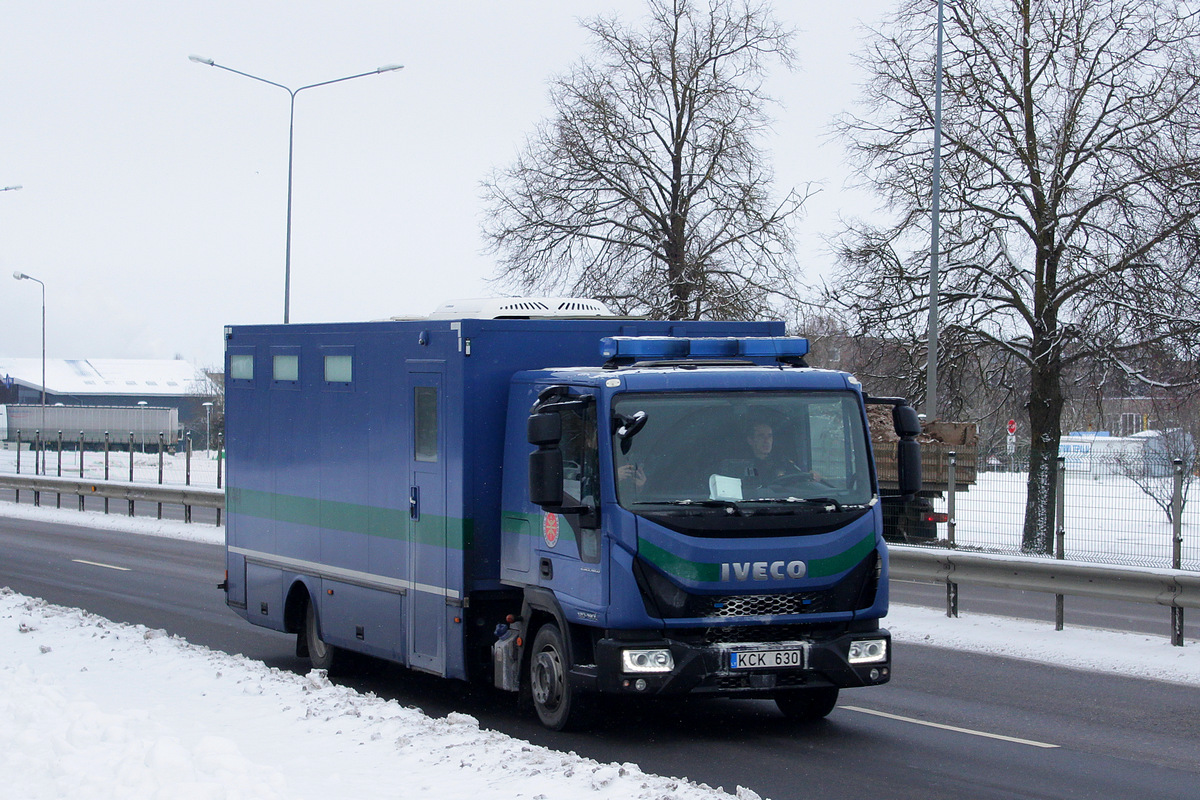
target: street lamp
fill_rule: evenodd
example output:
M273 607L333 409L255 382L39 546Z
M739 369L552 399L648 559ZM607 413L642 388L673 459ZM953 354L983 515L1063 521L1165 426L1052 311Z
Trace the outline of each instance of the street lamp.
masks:
M211 446L211 411L212 413L213 402L209 401L202 404L206 409L206 456L210 456Z
M146 417L145 413L141 413L139 418L138 425L141 435L141 439L144 455L146 451L145 444L145 435ZM149 402L143 400L136 403L140 411L145 412Z
M937 419L937 302L938 260L941 256L942 214L942 43L946 26L946 0L937 0L937 57L934 69L937 73L934 79L934 200L932 204L932 234L929 249L929 359L925 364L925 419L931 422Z
M42 363L41 390L41 420L40 427L44 435L45 429L46 383L46 320L45 287L44 282L38 279L19 271L14 271L13 276L15 280L31 280L41 285L41 313ZM8 187L12 189L21 187Z
M290 296L290 261L291 239L293 155L294 149L294 112L296 95L303 90L350 80L371 75L403 69L403 65L385 65L371 71L303 86L294 90L282 84L216 63L211 59L191 54L188 59L196 63L215 67L284 89L289 93L291 100L289 131L289 149L286 234L285 267L284 324L289 323Z
M23 189L23 185L11 185L13 186L8 186L0 188L0 191L11 191Z

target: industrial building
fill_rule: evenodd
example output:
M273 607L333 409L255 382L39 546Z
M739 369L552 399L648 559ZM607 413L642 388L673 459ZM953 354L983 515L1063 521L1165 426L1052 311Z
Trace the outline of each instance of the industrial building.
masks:
M219 394L213 379L187 361L181 360L105 359L47 359L45 363L46 405L135 406L141 401L150 406L176 408L182 424L204 419L206 410L203 404ZM0 404L41 404L43 361L38 358L0 358Z

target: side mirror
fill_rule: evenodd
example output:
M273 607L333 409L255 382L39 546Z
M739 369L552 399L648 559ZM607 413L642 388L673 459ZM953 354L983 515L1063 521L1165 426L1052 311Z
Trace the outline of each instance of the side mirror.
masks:
M529 492L530 500L533 504L545 507L562 507L564 498L563 489L563 473L564 465L562 453L556 446L548 449L539 449L529 455ZM557 420L557 415L536 415L540 416L554 416Z
M898 486L900 494L911 497L919 492L922 487L922 469L920 445L913 437L903 439L897 443L897 458Z
M914 408L906 403L893 406L893 425L900 439L897 445L897 455L898 487L901 494L910 498L922 489L922 469L920 445L915 438L923 432L920 419Z
M556 445L560 442L562 435L562 424L560 415L556 412L541 412L530 415L527 422L527 439L530 444L541 446Z
M892 414L894 430L901 439L915 438L923 432L918 414L912 406L905 404L893 406Z

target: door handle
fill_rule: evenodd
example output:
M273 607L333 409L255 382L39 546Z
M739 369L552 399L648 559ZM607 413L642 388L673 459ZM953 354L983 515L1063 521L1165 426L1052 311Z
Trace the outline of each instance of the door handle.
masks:
M410 514L410 518L415 521L418 521L420 517L419 502L419 487L411 487L410 490L409 506Z

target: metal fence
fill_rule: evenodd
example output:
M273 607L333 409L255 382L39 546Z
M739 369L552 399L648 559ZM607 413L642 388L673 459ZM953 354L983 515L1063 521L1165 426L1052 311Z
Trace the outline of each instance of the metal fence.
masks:
M217 450L196 450L189 435L171 445L164 433L153 436L132 433L120 434L104 431L79 431L72 434L56 431L44 437L38 432L23 436L19 431L13 441L0 443L0 474L23 474L86 479L203 486L222 488L223 456L219 439L214 442Z
M1059 458L1056 472L1058 507L1050 541L1037 551L1031 550L1024 539L1029 474L1027 461L1009 462L999 471L979 470L970 484L956 482L934 498L935 510L948 514L949 522L939 526L939 540L927 544L1003 554L1046 555L1095 563L1200 570L1200 505L1187 503L1193 475L1181 460L1095 456L1084 459Z
M1063 558L1094 563L1200 570L1200 503L1188 504L1193 472L1160 457L1136 459L1123 456L1060 458L1062 516L1053 527L1062 534ZM923 449L925 485L938 493L933 499L935 510L949 514L950 522L939 524L937 541L908 543L1003 554L1035 554L1022 545L1028 480L1027 460L1015 457L978 461L972 450L927 447ZM91 449L58 434L47 440L20 443L20 449L0 449L0 474L29 474L149 483L220 487L224 479L222 451L194 450L186 437L174 453L158 441L110 436L106 447ZM1169 512L1176 501L1182 509L1175 520Z

